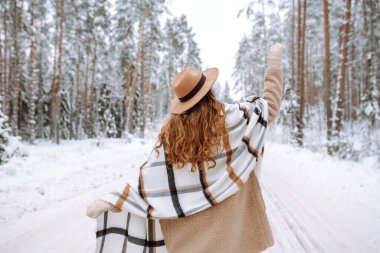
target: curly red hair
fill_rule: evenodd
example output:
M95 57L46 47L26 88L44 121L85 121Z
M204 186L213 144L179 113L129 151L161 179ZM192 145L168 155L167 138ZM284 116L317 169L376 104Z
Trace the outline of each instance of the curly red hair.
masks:
M222 139L228 135L225 120L226 115L223 103L219 102L216 98L212 90L210 90L196 105L184 113L180 114L172 114L162 128L158 136L159 142L155 149L158 154L158 148L162 146L164 139L165 143L166 160L171 164L175 165L179 168L183 168L184 164L191 163L192 167L191 170L195 171L197 162L201 164L205 161L211 161L213 164L209 168L215 167L216 163L212 157L218 154L223 148Z

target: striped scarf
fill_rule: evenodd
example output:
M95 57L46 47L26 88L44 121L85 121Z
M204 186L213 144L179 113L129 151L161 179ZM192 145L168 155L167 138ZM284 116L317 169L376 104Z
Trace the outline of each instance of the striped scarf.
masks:
M268 104L264 99L256 96L250 96L245 103L225 104L226 118L228 134L223 140L224 144L224 151L213 157L216 163L216 167L206 170L208 163L198 164L198 169L192 172L190 163L179 169L167 162L165 158L164 145L160 147L159 154L152 151L148 159L140 168L137 175L131 178L123 188L118 191L112 192L101 197L102 200L109 202L123 211L118 213L108 211L97 217L96 240L96 251L101 253L126 252L140 253L145 252L167 252L162 232L159 223L159 219L173 219L192 215L217 204L238 192L248 179L256 164L259 151L263 148L263 141L267 125L268 115Z

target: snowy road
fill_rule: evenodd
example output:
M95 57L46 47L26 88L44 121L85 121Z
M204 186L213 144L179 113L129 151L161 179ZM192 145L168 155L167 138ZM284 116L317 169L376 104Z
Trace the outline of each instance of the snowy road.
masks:
M261 176L262 188L269 218L274 233L275 245L265 252L301 252L357 252L370 253L380 252L380 170L362 164L340 161L286 145L268 143ZM1 202L0 216L6 222L0 223L0 253L39 252L94 252L95 244L95 221L85 216L86 206L98 196L114 189L116 184L122 184L123 180L114 178L116 171L122 171L126 164L132 160L138 165L146 156L144 149L150 149L151 143L146 144L134 143L134 147L121 142L106 143L104 148L93 147L87 142L80 144L69 141L64 148L65 155L71 155L74 162L86 162L86 170L78 166L69 173L62 173L59 187L66 187L63 181L68 185L77 184L76 190L55 198L51 197L47 204L36 211L27 211L18 217L8 215L10 211L5 209L15 205L20 210L26 210L21 200ZM28 159L14 162L20 167L11 175L1 172L0 183L10 177L22 173L22 167L29 168L33 155L44 154L39 166L49 165L57 161L57 149L48 146L42 153L40 147L32 147ZM54 185L48 186L49 177L43 177L44 173L31 173L29 181L26 176L22 182L29 190L34 184L46 186L44 196L49 196L49 191L54 191ZM109 171L103 179L88 174L97 166L103 163L106 158L112 160L116 167ZM4 194L20 188L20 186L8 186L8 188L0 188L1 197L12 197ZM104 158L96 160L87 157L98 157L101 151ZM85 152L87 156L80 161L81 152ZM96 187L90 182L97 179ZM69 163L64 166L75 166ZM121 160L120 154L125 154ZM75 178L80 176L82 181ZM12 217L7 219L5 215Z
M296 150L289 146L273 144L269 144L268 151L263 170L262 183L263 194L266 201L268 215L273 230L276 243L268 252L362 252L380 252L380 193L379 189L380 183L380 171L366 168L357 164L341 161L337 161L317 155L305 150Z

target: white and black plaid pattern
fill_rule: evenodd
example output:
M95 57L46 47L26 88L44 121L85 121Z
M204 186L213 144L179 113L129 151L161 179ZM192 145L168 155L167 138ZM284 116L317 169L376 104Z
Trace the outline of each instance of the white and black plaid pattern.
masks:
M216 164L215 168L208 169L208 163L198 164L198 170L191 172L191 164L185 164L184 168L178 169L173 165L167 163L165 158L164 145L160 147L159 155L153 149L148 159L140 168L139 175L131 178L122 189L102 196L101 199L111 203L123 211L118 213L109 211L97 217L96 248L96 253L131 252L135 253L150 252L167 252L159 222L160 219L168 219L179 218L194 214L221 202L236 193L248 179L256 164L258 153L263 147L263 141L267 125L269 111L267 101L258 97L248 97L247 102L234 104L225 104L228 135L223 139L224 145L224 151L214 157Z

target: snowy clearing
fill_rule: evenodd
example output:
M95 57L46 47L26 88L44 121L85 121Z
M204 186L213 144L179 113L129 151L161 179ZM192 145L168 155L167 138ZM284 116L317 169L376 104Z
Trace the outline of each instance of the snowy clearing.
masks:
M12 158L9 163L0 167L0 232L2 236L0 240L0 252L4 253L31 252L95 252L95 220L86 217L86 206L99 196L112 190L124 182L123 178L131 174L147 158L154 142L136 139L129 143L119 139L109 139L100 141L95 140L65 141L59 146L46 142L41 142L34 146L27 146L29 156L24 158ZM302 149L298 149L291 146L267 142L261 178L263 192L269 218L275 236L275 245L265 252L357 252L374 253L380 251L380 170L365 164L341 161Z

